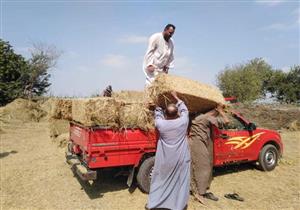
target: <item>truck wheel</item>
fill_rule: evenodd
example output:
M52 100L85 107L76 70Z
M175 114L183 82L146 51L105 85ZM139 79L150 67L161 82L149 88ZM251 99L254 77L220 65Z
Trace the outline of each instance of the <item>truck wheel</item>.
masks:
M137 174L137 182L140 189L145 193L149 193L150 189L151 178L154 166L155 157L150 157L143 161L143 162L141 165Z
M264 171L269 171L273 170L276 166L278 161L279 153L277 149L274 145L268 144L264 146L260 152L259 159L259 169L263 170Z

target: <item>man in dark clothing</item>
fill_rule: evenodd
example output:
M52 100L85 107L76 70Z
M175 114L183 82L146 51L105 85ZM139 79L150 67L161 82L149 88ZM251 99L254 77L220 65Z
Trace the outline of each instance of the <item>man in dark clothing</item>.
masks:
M218 105L217 108L210 111L205 114L200 115L195 118L192 122L190 132L190 143L192 162L192 176L191 180L192 184L192 191L196 199L204 205L204 198L205 198L217 201L219 199L211 193L206 192L209 188L212 180L213 158L213 152L212 129L213 126L220 127L221 124L227 124L229 121L225 114L223 109L223 105Z

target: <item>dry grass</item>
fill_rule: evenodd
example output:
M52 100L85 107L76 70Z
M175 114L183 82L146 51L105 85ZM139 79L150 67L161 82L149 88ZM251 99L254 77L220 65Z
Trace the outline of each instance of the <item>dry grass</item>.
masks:
M221 92L215 87L199 83L199 82L184 78L172 75L160 74L153 83L149 90L150 96L154 102L158 105L162 107L166 107L166 105L170 103L174 103L173 98L170 94L171 91L176 91L179 97L184 101L188 108L190 112L204 112L209 110L215 107L219 103L225 103L224 98Z
M115 99L103 97L96 97L98 98L82 99L76 99L72 101L72 118L73 120L82 124L86 126L95 126L99 125L104 126L115 128L118 127L118 113L120 105L120 102L117 102Z
M72 99L64 99L56 98L54 99L49 99L45 104L46 107L45 108L47 107L49 112L50 118L59 119L71 120L72 118Z
M50 137L55 138L64 133L68 133L69 129L69 121L61 119L49 119L49 131Z
M32 122L37 122L41 119L46 116L47 113L43 110L41 108L38 103L28 100L19 98L3 107L1 107L0 112L0 120L3 124L3 122L8 122L14 120L18 120L24 122L29 122L34 121Z
M144 101L145 97L145 93L142 91L130 91L123 90L118 92L113 92L112 98L116 99L118 101L125 101L127 103L140 103Z
M120 128L139 128L143 130L147 130L155 128L154 127L154 122L153 113L149 111L149 109L142 103L134 103L130 104L125 104L121 106L119 114L119 118Z
M53 139L53 143L54 142L59 146L57 147L65 148L67 145L69 141L69 133L63 133L58 136L56 137L58 138Z

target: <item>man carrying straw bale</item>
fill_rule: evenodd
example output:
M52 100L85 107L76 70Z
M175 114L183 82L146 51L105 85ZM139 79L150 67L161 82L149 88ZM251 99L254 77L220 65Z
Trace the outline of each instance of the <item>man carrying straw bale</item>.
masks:
M150 191L146 208L150 209L157 208L165 208L175 210L182 210L187 206L190 190L190 155L188 143L187 132L189 121L189 113L187 108L183 101L178 98L176 93L172 91L172 95L178 103L168 105L165 111L165 117L163 111L160 107L157 107L155 111L155 125L159 132L160 137L158 141L154 167L150 187Z
M173 41L171 38L173 35L175 31L175 26L171 24L167 24L169 25L166 25L163 32L161 33L156 33L151 36L149 40L148 48L144 58L143 66L143 70L146 76L146 85L147 87L151 85L151 84L154 80L156 75L160 73L168 73L169 68L173 68L174 55L173 54L174 46Z
M211 193L212 192L207 193L207 189L209 189L212 179L213 159L213 151L212 128L214 126L219 127L224 124L227 124L229 121L224 112L224 106L220 104L214 109L204 114L197 116L192 122L190 130L190 142L192 161L192 179L191 177L192 185L192 192L195 197L200 203L204 204L204 198L209 199L216 201L219 199Z

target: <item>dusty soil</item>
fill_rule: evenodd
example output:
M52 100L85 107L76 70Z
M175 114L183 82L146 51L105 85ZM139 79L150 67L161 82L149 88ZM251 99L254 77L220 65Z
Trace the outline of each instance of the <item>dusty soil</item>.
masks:
M81 209L126 210L143 210L148 196L136 188L128 189L126 185L126 178L122 177L115 178L108 175L93 183L82 183L72 173L65 161L63 148L58 147L58 143L53 141L49 136L49 127L48 122L38 122L24 123L16 121L1 125L1 148L0 152L1 170L1 209ZM251 165L233 166L216 170L211 190L221 199L217 202L207 202L207 208L190 198L188 210L207 209L300 209L300 182L299 178L300 170L300 131L296 132L283 132L282 135L285 148L283 158L273 172L262 172L256 169ZM236 192L246 200L241 202L225 199L223 194Z
M293 130L295 131L300 130L300 108L299 106L283 104L236 104L231 106L234 110L239 112L249 120L257 124L257 126L272 129L278 130L283 129Z

